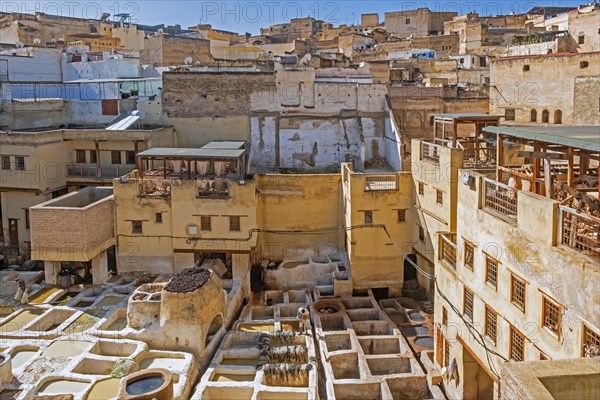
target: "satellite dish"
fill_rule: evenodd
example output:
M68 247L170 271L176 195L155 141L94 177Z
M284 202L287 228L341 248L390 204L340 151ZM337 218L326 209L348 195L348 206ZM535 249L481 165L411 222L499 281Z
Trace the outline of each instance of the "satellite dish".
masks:
M36 45L40 45L41 43L41 39L37 38L35 38L34 37L33 42Z
M192 57L186 57L184 60L185 65L191 65L193 61Z
M15 44L16 48L23 48L24 46L24 44L22 42L18 41Z
M159 28L157 32L162 34L164 31L162 28Z
M474 178L471 174L467 173L466 172L463 176L463 184L467 186L471 186L474 180Z

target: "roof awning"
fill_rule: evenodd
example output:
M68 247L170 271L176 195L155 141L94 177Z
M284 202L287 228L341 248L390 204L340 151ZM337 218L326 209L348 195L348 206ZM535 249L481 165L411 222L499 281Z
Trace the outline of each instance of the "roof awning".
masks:
M600 127L596 126L568 126L559 125L555 126L489 126L483 129L485 132L504 135L521 139L561 145L568 147L576 148L596 153L600 151Z

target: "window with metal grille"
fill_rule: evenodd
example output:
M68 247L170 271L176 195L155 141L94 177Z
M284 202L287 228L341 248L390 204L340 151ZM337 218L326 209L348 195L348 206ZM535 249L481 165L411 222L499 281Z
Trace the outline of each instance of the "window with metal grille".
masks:
M143 233L142 228L142 221L131 221L132 223L132 234L141 234Z
M403 210L397 210L397 219L398 223L401 223L406 222L406 210L402 209Z
M125 152L126 156L126 164L133 165L135 164L135 152L133 151L127 151Z
M97 163L97 155L95 150L90 150L89 153L90 163Z
M424 195L424 186L425 186L423 182L418 182L418 194L420 195Z
M2 169L5 170L10 170L11 168L10 156L2 156Z
M240 219L240 217L238 216L230 216L229 219L230 227L230 231L234 231L239 232L241 228Z
M472 271L473 271L474 267L474 245L468 241L464 241L464 263L465 267L466 267Z
M506 108L508 109L505 109L505 120L510 121L514 121L515 119L516 114L515 109L510 108Z
M497 314L491 308L486 305L485 310L485 336L491 341L495 344L497 336Z
M549 299L545 296L543 296L542 309L543 320L542 325L555 335L560 336L561 322L561 317L562 311L560 306Z
M373 223L373 212L371 211L364 211L364 223L365 225L369 225Z
M158 212L160 213L155 213L155 223L162 223L163 221L162 217L162 213Z
M448 317L447 309L443 306L442 309L442 325L447 325Z
M583 327L583 334L582 357L596 357L600 356L600 335L591 330L588 326L584 324Z
M450 363L450 345L449 341L445 338L443 338L444 346L444 356L443 358L445 367L448 367Z
M204 231L211 231L211 217L209 216L201 216L201 230Z
M76 163L86 163L86 151L84 150L76 150Z
M514 361L524 361L525 337L517 330L513 327L511 327L510 334L510 346L509 344L510 359Z
M474 308L474 295L473 291L472 291L466 287L464 287L463 300L463 315L471 320L473 320Z
M119 151L111 151L111 160L112 164L121 164L121 152Z
M25 170L25 158L22 156L16 156L16 170L23 171Z
M511 275L511 281L510 294L511 302L521 310L525 313L526 289L526 282L514 275Z
M425 234L424 230L422 226L418 226L419 231L418 235L419 233L419 240L424 241L425 239Z
M436 190L436 203L442 205L443 203L443 191L440 190Z
M585 42L585 35L582 35L578 36L578 44L584 44Z
M486 255L486 282L492 286L493 286L496 291L497 289L497 278L498 268L499 262L491 257Z

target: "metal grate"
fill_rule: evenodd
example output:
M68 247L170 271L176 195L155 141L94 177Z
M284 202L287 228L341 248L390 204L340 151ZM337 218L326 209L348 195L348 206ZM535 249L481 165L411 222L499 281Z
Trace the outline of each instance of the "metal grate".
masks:
M600 260L600 219L590 215L582 213L566 207L561 206L561 244L577 251L597 260Z
M382 191L397 190L397 182L396 175L379 175L375 176L367 176L365 183L365 191Z
M508 186L490 179L484 178L484 209L492 212L493 213L510 221L516 220L517 214L517 189Z
M497 289L497 281L498 265L498 261L488 256L486 256L486 282L493 286Z
M497 314L490 308L486 305L485 328L485 336L494 343L496 343L497 333Z
M473 320L474 300L474 292L469 289L465 287L464 289L463 300L463 315L467 317L471 320Z
M545 295L543 298L543 326L545 327L553 333L557 335L561 334L560 333L561 319L561 307L548 299Z
M600 356L600 335L594 332L584 324L583 329L583 347L582 352L584 357L596 357Z
M510 359L514 361L523 361L524 359L525 338L521 333L512 327L511 326L510 347Z
M444 346L444 366L447 367L449 366L450 362L450 344L448 340L444 337L443 336Z
M240 216L231 216L229 217L230 221L230 231L232 231L239 232L241 228L240 220Z
M511 302L516 306L523 311L525 311L526 287L526 283L514 275L511 275Z
M201 230L204 231L211 231L212 226L211 225L211 217L209 216L201 216Z
M464 241L464 265L473 272L474 266L474 246L471 242Z
M142 228L142 221L132 221L132 234L141 234L143 233Z

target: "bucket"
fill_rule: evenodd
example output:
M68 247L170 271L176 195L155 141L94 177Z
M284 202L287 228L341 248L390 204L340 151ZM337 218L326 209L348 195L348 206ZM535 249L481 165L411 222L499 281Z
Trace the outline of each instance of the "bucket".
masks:
M70 287L71 282L71 278L70 275L61 275L63 276L59 276L59 283L62 288L66 288Z

